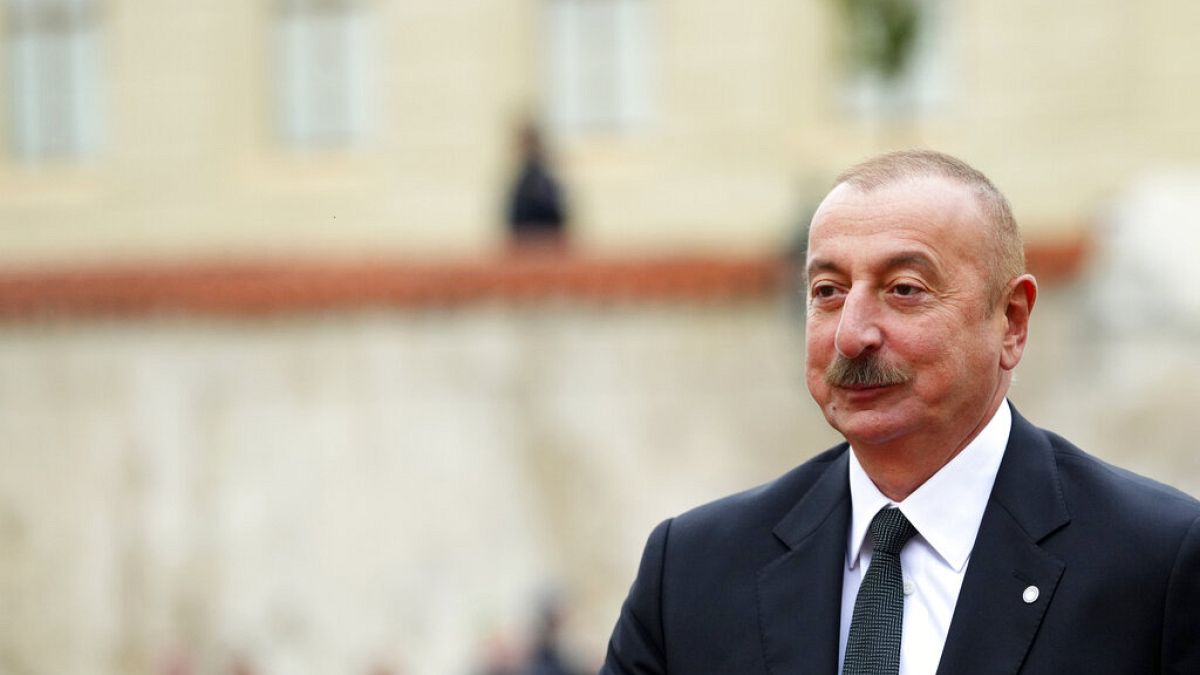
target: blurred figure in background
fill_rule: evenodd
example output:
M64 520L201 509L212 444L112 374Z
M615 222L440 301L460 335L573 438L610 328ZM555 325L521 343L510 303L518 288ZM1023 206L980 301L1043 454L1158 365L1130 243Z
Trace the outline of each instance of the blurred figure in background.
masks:
M539 603L535 637L528 671L529 675L582 675L583 671L567 658L560 643L561 631L567 612L567 602L560 592L550 592Z
M595 668L586 670L562 643L562 631L569 614L569 605L567 597L561 590L553 588L546 591L537 598L529 640L517 640L508 632L501 630L492 632L481 645L480 664L474 672L478 675L581 675L595 672Z
M479 675L522 675L525 671L525 657L505 632L496 632L491 634L483 645L482 664L475 672Z
M567 216L563 192L549 165L542 135L537 125L531 121L527 121L519 128L518 136L519 169L509 194L507 220L511 241L518 247L552 248L556 249L564 247Z

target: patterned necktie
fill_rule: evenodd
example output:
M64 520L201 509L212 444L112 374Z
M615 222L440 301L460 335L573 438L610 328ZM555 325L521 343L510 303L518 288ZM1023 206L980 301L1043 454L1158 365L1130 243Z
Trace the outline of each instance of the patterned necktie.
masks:
M894 675L898 674L903 618L903 579L899 554L903 547L917 531L898 508L883 508L875 515L870 526L874 546L871 563L864 577L856 599L847 643L842 675Z

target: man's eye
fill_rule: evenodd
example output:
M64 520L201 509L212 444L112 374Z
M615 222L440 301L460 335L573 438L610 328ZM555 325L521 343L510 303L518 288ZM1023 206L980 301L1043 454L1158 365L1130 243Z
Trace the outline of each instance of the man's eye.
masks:
M826 284L827 285L819 285L814 287L812 291L812 296L815 298L830 298L835 294L836 290L834 286Z
M893 292L897 295L903 297L908 297L916 295L922 291L921 287L909 284L898 284L893 287Z

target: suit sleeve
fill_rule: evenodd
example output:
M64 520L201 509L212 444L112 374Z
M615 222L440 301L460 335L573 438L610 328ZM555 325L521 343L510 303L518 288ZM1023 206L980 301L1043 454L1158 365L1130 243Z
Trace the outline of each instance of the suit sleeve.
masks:
M667 520L657 526L651 534L645 547L637 576L623 605L609 644L605 662L600 671L600 675L663 675L667 673L662 615L662 583L665 552L671 521Z
M1171 675L1179 675L1200 673L1200 516L1193 522L1184 537L1178 552L1168 588L1164 621L1163 644L1163 673Z

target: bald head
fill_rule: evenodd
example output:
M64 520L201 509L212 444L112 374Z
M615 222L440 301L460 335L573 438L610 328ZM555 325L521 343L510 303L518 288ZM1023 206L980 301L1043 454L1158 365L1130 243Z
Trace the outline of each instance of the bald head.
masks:
M834 182L835 187L843 183L867 194L881 187L925 177L941 177L963 185L972 191L986 220L985 224L991 234L994 253L988 274L993 301L997 301L1009 281L1025 272L1023 243L1009 204L1004 196L983 173L961 160L946 154L930 150L905 150L878 155L856 165L842 173Z

